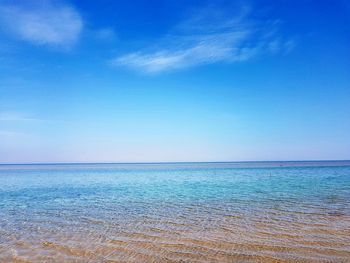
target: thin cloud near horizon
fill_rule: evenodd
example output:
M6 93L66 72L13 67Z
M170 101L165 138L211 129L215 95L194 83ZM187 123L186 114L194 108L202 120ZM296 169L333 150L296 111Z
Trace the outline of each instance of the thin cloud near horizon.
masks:
M44 119L32 117L22 113L14 112L0 112L0 122L26 122L31 121L29 122L36 121L34 122L41 121L45 121Z

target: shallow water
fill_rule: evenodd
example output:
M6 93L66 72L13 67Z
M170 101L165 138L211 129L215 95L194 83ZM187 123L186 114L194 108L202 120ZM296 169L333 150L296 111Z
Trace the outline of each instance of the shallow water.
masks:
M0 262L7 262L296 262L350 262L350 162L257 162L253 163L188 163L166 164L83 164L49 165L0 165Z

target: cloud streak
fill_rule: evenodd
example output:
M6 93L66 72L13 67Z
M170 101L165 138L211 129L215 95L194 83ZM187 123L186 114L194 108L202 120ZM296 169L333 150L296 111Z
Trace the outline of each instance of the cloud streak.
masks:
M111 61L111 64L115 66L124 66L152 74L167 71L187 68L199 65L210 64L220 62L233 63L247 60L259 54L266 52L275 53L288 46L280 39L276 40L276 23L270 22L263 25L249 19L250 9L244 6L234 15L228 14L224 11L216 8L207 8L200 11L196 14L178 24L171 33L155 42L156 44L142 49L116 58Z
M19 39L29 42L36 45L63 47L68 48L74 45L78 40L83 27L83 22L79 13L72 6L58 1L45 0L43 1L6 1L0 4L0 25L4 31Z

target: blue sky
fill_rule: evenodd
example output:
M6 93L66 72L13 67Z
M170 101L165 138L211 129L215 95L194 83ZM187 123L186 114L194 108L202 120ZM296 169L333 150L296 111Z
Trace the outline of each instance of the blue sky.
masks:
M295 160L350 159L350 3L344 0L328 1L188 1L182 0L146 1L53 1L49 0L35 1L1 0L0 5L0 163L52 162L136 162L183 161Z

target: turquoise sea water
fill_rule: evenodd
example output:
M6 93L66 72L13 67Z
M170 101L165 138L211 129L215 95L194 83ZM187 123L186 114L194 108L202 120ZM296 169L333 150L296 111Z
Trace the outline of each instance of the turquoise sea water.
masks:
M136 164L63 164L41 165L0 165L0 261L27 262L49 261L60 262L108 262L202 262L299 261L303 262L318 261L350 262L350 162L340 161L336 162L283 162Z

